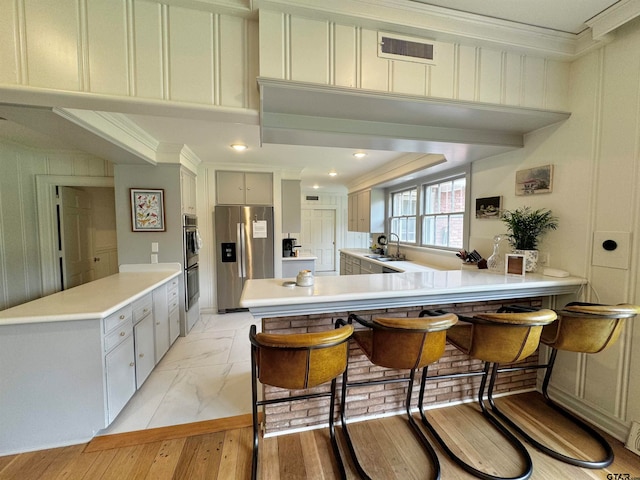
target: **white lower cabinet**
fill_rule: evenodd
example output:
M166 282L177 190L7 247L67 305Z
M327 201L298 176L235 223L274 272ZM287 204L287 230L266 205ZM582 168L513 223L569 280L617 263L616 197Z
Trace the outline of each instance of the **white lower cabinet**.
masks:
M153 290L154 317L155 321L154 329L155 335L155 358L157 364L160 360L168 350L170 345L169 334L169 312L168 307L167 288L165 284Z
M134 326L135 361L136 383L136 388L140 388L155 366L155 361L154 324L154 315L148 315Z
M135 368L134 343L133 336L129 333L121 343L105 356L106 382L106 388L108 411L108 420L110 424L124 407L136 390L136 375Z
M170 304L169 309L170 310L169 317L169 328L170 344L172 345L178 337L180 333L180 318L178 306L178 300L176 299L173 304Z

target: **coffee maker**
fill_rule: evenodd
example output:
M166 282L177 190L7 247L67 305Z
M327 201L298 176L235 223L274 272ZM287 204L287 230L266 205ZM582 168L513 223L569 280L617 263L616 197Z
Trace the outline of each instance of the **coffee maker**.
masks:
M297 239L293 238L284 238L282 242L283 242L283 257L292 257L296 256L295 253L294 248L298 248L301 246L296 244Z

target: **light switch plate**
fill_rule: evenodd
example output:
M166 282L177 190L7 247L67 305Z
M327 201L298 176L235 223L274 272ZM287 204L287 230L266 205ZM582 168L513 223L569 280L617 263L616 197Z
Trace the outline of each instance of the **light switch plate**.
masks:
M151 257L150 262L153 264L157 264L158 262L158 255L156 254L151 254Z
M620 269L628 269L630 258L631 232L609 231L598 231L593 233L593 242L592 265ZM603 245L608 241L613 241L616 245L614 250L607 250Z
M158 253L159 249L159 245L158 242L152 242L151 247L151 252L154 253Z

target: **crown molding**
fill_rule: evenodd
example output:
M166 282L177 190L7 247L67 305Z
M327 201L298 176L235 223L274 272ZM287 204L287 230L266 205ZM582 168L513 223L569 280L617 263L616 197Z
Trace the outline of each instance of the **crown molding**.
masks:
M585 22L590 27L592 34L592 38L596 40L603 38L624 24L637 17L640 16L640 0L624 0L617 3L600 14Z

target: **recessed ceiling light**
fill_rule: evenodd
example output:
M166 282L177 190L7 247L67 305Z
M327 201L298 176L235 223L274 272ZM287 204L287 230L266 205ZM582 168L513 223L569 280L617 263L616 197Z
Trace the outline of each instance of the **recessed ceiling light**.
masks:
M334 170L330 171L329 174L328 172L329 176L335 177L333 176L337 176L337 172Z
M246 145L242 144L231 144L230 147L237 151L243 151L247 149L248 148Z
M318 189L320 188L319 185L315 184L312 188L314 189Z
M352 155L357 158L362 158L368 155L366 154L368 153L361 152L357 152Z

